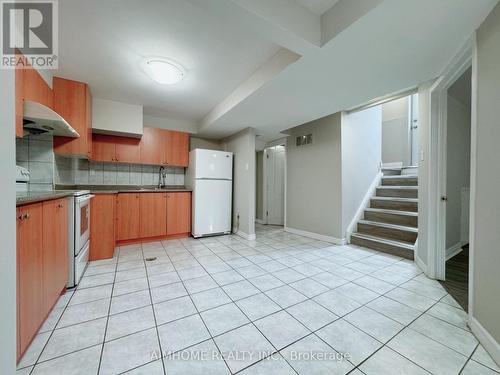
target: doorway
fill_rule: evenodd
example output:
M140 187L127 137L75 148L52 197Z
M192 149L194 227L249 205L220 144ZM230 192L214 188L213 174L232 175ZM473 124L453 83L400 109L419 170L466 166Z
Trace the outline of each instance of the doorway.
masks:
M470 211L469 213L470 191L471 139L471 92L472 72L470 66L464 73L453 82L447 90L446 101L446 149L442 173L446 176L443 180L445 195L441 198L445 205L443 217L445 233L444 244L446 250L445 279L442 284L445 288L466 311L468 306L468 270L469 258L468 254Z
M266 224L284 226L285 209L284 211L285 189L285 154L286 150L284 144L266 148L264 151L265 179L265 184L264 189L265 193L265 220Z
M418 94L414 93L386 102L382 104L382 158L383 166L390 168L397 168L418 167Z

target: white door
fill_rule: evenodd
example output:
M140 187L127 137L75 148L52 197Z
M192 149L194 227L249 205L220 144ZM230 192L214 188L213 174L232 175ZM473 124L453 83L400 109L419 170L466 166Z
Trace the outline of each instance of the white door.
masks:
M267 224L278 225L284 225L284 204L285 152L285 146L276 146L266 149L266 196L267 206L266 210L267 218Z
M192 233L194 237L200 237L206 235L226 233L231 232L231 214L232 192L232 181L226 180L214 180L209 179L205 180L196 180L194 187Z
M232 173L233 153L228 152L201 149L197 149L192 151L194 155L195 174L194 178L199 179L223 179L232 180Z

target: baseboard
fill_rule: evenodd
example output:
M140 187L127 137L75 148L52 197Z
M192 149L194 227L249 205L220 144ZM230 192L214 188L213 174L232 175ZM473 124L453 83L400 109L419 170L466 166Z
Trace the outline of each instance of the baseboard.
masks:
M333 243L337 245L344 245L347 243L345 238L341 239L325 235L315 233L301 230L288 227L284 227L284 231L287 232L307 237L319 240Z
M358 222L363 217L365 208L368 207L371 197L375 195L376 189L380 184L383 173L382 172L378 172L367 191L356 212L346 230L346 235L347 243L350 243L351 234L354 232Z
M265 221L262 219L255 219L255 222L259 224L265 224Z
M233 228L233 234L235 234L247 240L255 240L256 238L255 232L254 234L248 234L240 230L237 230L237 228Z
M446 261L447 261L457 255L461 252L463 251L463 246L467 244L460 241L446 250Z
M486 350L497 364L500 366L500 345L481 324L473 317L469 315L469 319L468 323L473 333Z
M420 259L416 253L415 253L414 260L416 264L422 271L423 272L427 275L427 267L425 263Z

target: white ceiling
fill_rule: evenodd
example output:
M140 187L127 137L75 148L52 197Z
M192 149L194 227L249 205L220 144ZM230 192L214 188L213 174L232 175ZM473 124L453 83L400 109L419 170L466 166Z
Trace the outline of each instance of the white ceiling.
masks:
M312 12L318 15L322 15L324 13L328 10L340 0L294 0L298 3Z
M219 137L233 133L247 126L255 127L258 133L270 139L277 138L282 131L315 119L362 104L379 97L414 87L438 76L446 65L499 0L416 0L410 1L384 0L381 4L345 29L321 48L313 50L288 67L262 88L211 124L201 135Z
M278 51L278 46L256 34L240 29L228 27L224 20L211 17L201 9L183 0L150 0L146 1L130 0L65 0L59 2L59 47L60 51L59 70L55 74L89 83L93 96L136 104L144 104L145 114L155 116L167 116L197 120L201 118L229 94L264 62ZM141 71L140 62L145 56L163 56L178 61L188 70L186 78L179 84L168 86L157 84Z
M162 118L177 118L176 125L210 138L222 138L250 126L266 139L279 138L281 131L330 114L353 107L379 97L413 87L436 77L499 0L373 0L369 2L341 1L326 18L318 15L332 7L338 0L161 0L65 0L59 2L60 24L60 69L56 74L90 83L93 96L144 105L146 115L155 116L155 124L162 124ZM177 86L161 86L151 81L140 69L141 58L151 55L159 55L177 60L188 69L188 77Z

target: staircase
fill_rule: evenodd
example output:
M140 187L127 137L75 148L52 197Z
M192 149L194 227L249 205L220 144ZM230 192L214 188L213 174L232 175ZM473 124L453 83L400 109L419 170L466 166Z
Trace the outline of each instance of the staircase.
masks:
M357 232L351 234L351 243L357 245L373 249L409 259L414 259L414 245L418 236L418 179L415 168L391 168L382 170L383 174L381 185L376 188L376 195L370 199L370 207L365 209L364 218L358 221Z

